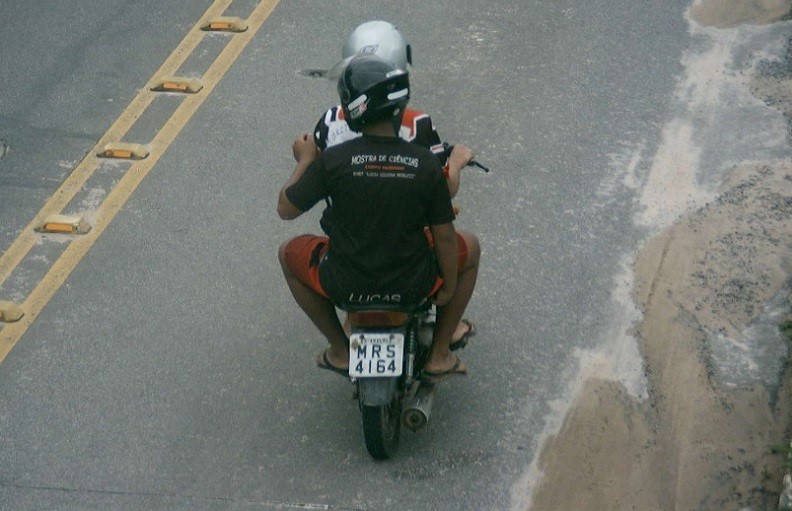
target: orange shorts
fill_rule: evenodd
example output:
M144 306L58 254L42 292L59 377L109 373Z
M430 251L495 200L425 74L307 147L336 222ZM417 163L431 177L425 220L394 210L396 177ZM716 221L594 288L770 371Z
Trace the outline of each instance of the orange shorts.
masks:
M322 236L317 236L308 234L304 234L296 237L289 241L285 248L285 262L291 272L299 281L308 286L314 291L327 298L329 297L322 287L319 278L319 263L322 257L329 247L329 238Z
M286 264L292 274L301 282L322 296L330 298L322 287L319 277L319 264L323 255L327 252L329 245L329 237L304 234L291 239L286 245L284 253ZM462 268L467 261L468 249L464 240L457 232L458 260L458 270ZM439 276L430 294L434 294L442 284L442 280ZM434 248L433 240L428 227L425 232L430 247Z

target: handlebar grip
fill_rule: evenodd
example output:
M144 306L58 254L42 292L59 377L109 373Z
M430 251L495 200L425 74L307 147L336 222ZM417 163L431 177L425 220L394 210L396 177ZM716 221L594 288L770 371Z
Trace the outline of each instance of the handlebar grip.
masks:
M490 172L489 168L483 165L474 159L465 164L468 166L473 166L477 167L481 169L485 172ZM447 159L451 154L455 146L446 142L443 142L444 151Z

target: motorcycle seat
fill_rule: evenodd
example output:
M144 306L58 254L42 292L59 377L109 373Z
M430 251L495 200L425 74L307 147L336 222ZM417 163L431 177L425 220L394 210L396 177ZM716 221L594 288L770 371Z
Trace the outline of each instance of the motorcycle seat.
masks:
M388 312L401 312L410 314L414 313L427 311L432 305L431 300L425 299L417 303L390 303L384 302L359 304L361 303L335 303L337 307L347 312L373 312L377 311Z

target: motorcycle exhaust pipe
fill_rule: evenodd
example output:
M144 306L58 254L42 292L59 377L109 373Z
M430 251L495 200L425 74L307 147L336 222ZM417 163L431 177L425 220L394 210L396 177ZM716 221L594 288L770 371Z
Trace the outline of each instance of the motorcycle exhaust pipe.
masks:
M432 407L437 384L425 381L420 383L408 407L405 408L402 414L402 419L403 425L414 432L426 426L428 422Z

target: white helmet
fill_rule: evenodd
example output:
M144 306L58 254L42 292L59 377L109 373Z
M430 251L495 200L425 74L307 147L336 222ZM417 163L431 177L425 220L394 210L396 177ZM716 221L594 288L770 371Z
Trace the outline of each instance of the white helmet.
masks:
M368 21L355 28L346 41L342 49L342 60L337 63L328 71L327 76L331 81L337 81L348 63L355 56L360 54L369 55L375 55L399 68L410 72L412 62L411 47L396 27L391 23L384 21Z

